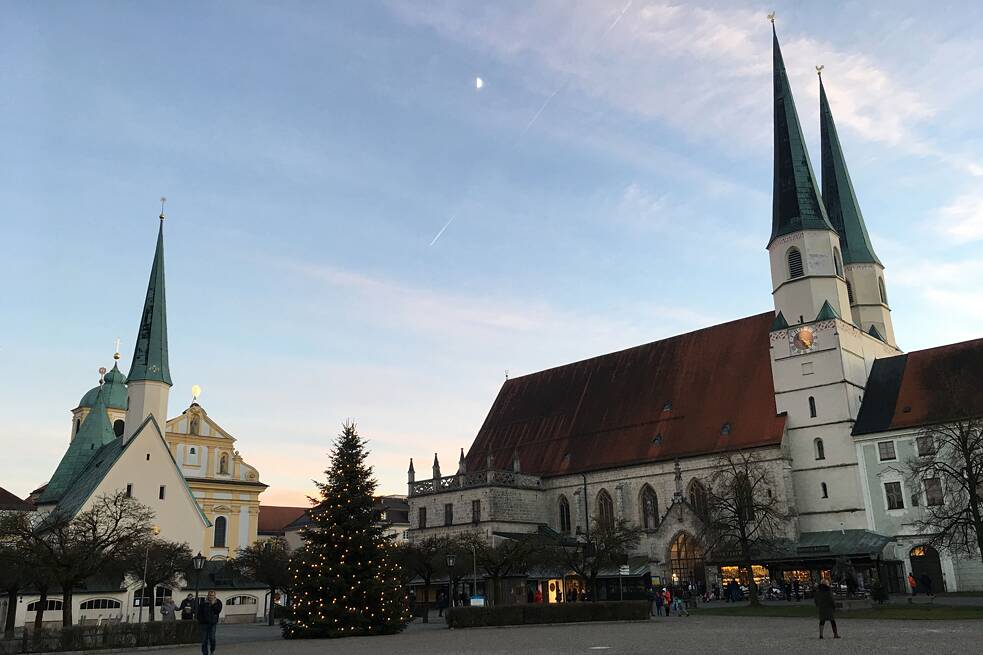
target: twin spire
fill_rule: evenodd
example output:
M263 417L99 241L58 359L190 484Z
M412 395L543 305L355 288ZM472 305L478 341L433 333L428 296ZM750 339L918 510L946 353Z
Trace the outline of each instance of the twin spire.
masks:
M880 263L873 251L848 171L821 78L821 67L817 67L820 77L820 97L822 180L822 194L818 187L801 129L772 16L773 26L774 142L773 224L769 245L777 238L801 230L829 230L838 233L844 263Z

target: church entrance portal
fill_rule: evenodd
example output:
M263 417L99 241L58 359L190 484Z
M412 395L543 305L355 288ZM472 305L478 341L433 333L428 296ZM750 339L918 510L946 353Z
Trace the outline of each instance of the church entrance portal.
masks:
M937 550L927 545L920 545L911 549L909 555L913 574L919 585L919 591L922 591L921 576L927 574L931 581L933 593L941 593L945 591L940 557Z
M697 539L687 532L680 532L671 542L669 552L669 560L672 585L691 583L696 589L702 589L706 583L706 579L704 559L704 551Z

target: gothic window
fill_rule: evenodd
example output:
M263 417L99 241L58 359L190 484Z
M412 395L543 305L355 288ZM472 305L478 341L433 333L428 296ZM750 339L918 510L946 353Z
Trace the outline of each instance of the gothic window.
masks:
M643 529L648 530L654 529L658 526L659 514L658 499L656 493L647 483L643 488L640 496L641 502L641 522Z
M814 440L815 454L815 460L825 460L824 444L822 438L817 438Z
M219 472L221 474L229 474L228 458L228 454L222 454L220 459Z
M226 547L226 536L227 518L220 516L215 519L214 526L214 532L213 547L222 548Z
M888 304L884 282L882 277L878 277L878 284L879 288L880 300L883 304L887 305Z
M821 497L824 498L828 498L828 490L826 482L822 482L821 485Z
M689 484L687 494L690 504L697 515L702 518L706 518L708 511L708 500L706 488L699 480L694 478Z
M427 527L427 514L426 507L418 507L418 528L422 529Z
M814 397L810 396L808 399L810 417L814 418L817 417L817 411L816 402Z
M855 300L853 291L851 283L847 279L846 283L848 295L848 299L850 304L855 304Z
M444 524L449 526L453 524L453 503L444 503Z
M570 533L571 529L571 522L570 505L565 496L561 496L559 502L559 520L560 532L564 534Z
M121 437L123 434L125 426L125 422L121 419L117 419L113 424L113 431L116 437Z
M697 539L686 532L682 532L670 543L669 558L672 581L676 584L693 583L694 585L705 584L705 569L703 549Z
M602 490L598 493L597 500L597 521L600 527L611 528L614 524L614 507L612 499L606 490Z
M835 271L837 276L843 277L843 267L840 253L839 249L834 247L833 251L834 263Z
M787 256L789 278L792 279L803 277L804 273L802 254L797 248L794 247L789 249Z
M473 499L472 502L472 523L476 524L481 521L481 503L480 499Z

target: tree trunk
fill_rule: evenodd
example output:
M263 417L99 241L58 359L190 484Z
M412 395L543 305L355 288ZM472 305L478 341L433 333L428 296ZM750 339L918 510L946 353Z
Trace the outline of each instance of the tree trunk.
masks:
M4 627L4 638L9 639L13 638L16 623L17 603L17 597L19 589L16 585L7 589L8 603Z
M760 601L757 586L754 579L753 572L753 568L750 559L745 559L743 566L746 570L748 575L748 584L750 604L755 607L760 606Z
M274 625L274 612L275 602L276 588L272 586L270 588L270 597L268 623L269 627Z
M155 622L155 616L154 612L156 596L155 595L156 586L150 586L148 608L149 622ZM145 593L147 593L145 589Z
M42 586L40 589L40 597L38 603L38 609L35 616L34 627L35 633L42 629L43 618L48 596L48 590L47 586Z
M62 589L63 593L62 597L63 603L62 617L63 627L69 627L73 625L73 589L75 585L74 581L62 582Z

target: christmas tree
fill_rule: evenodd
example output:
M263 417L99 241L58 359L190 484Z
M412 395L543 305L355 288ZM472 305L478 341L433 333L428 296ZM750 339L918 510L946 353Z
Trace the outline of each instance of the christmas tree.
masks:
M392 556L390 539L384 535L373 514L375 483L371 467L366 464L367 452L354 423L347 422L334 445L325 482L316 483L320 493L311 512L311 522L304 532L305 543L291 558L290 567L293 583L292 611L294 620L283 628L285 638L314 638L397 633L402 630L410 619L406 594L401 586L395 560Z

